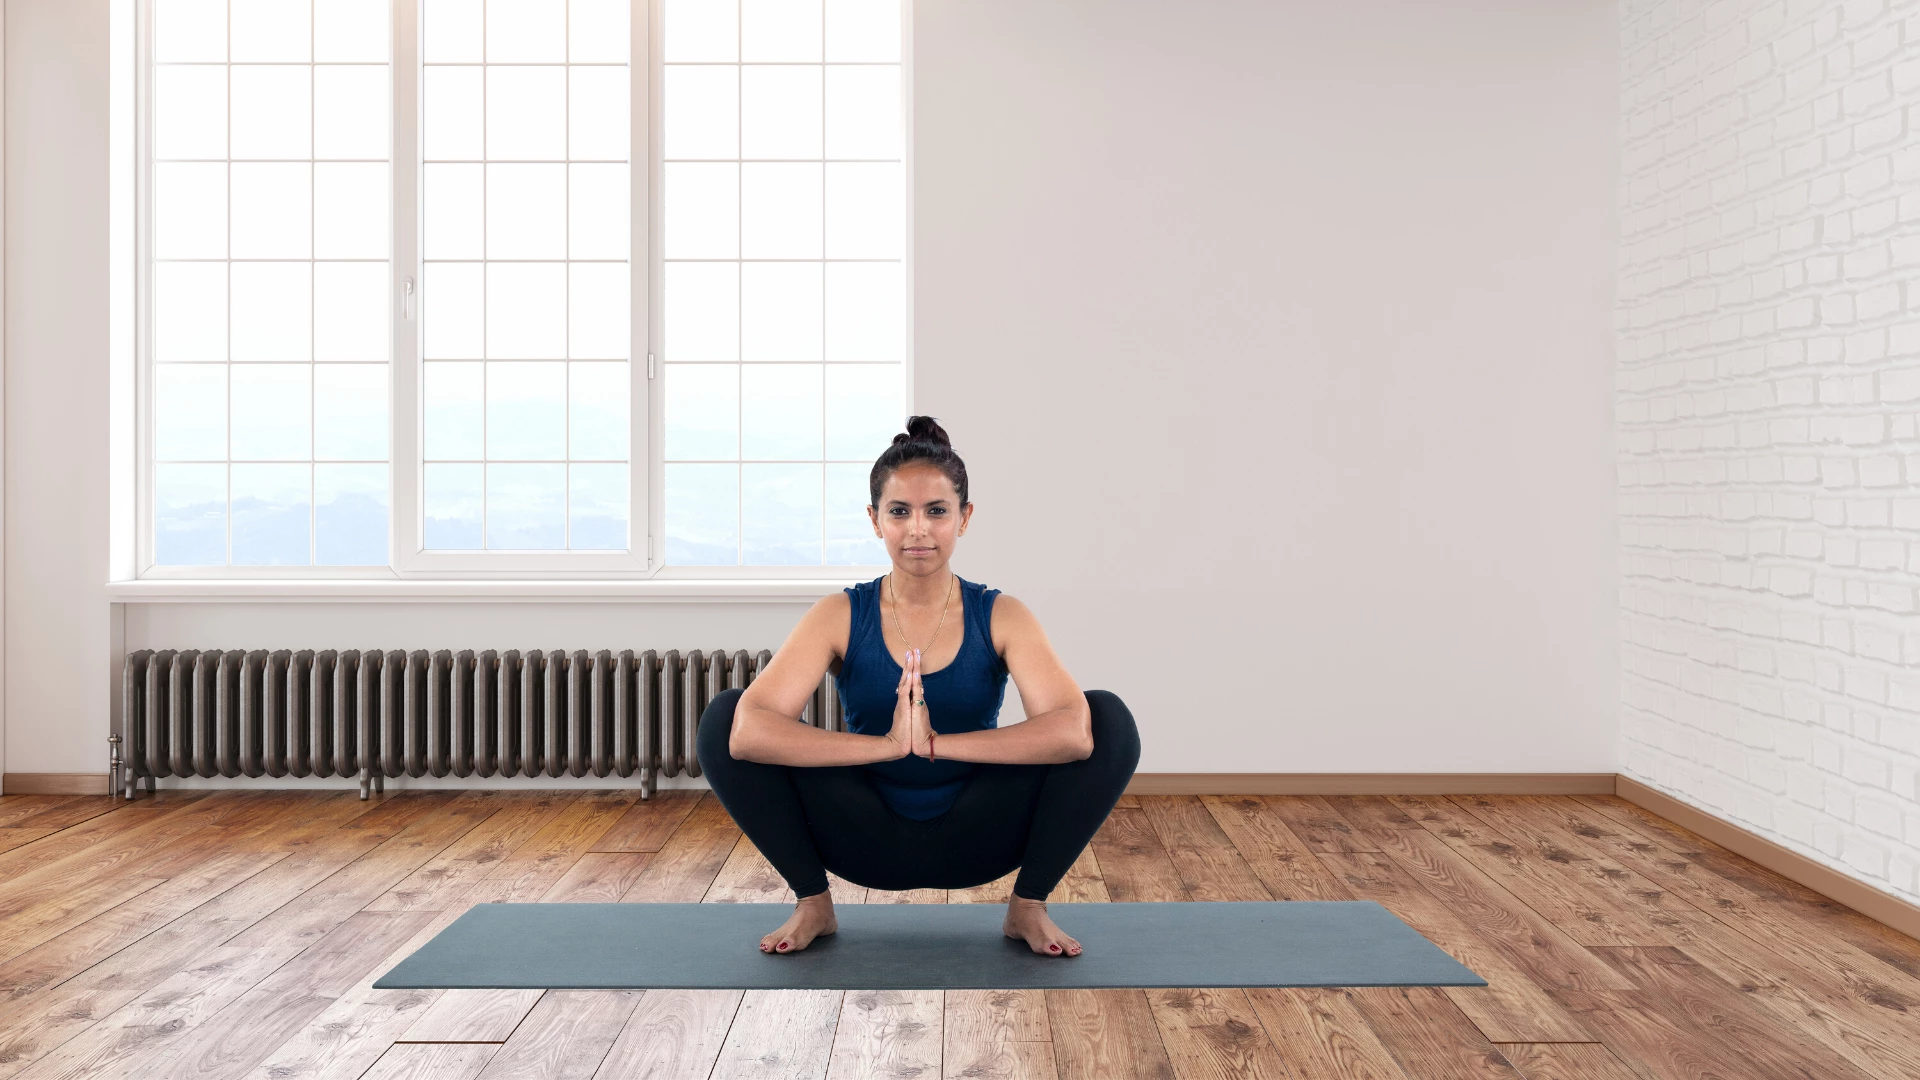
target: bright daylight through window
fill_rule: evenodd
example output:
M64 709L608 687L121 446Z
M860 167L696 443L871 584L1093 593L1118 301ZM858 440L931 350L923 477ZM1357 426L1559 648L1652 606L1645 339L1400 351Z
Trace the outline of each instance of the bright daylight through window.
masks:
M906 218L900 0L656 0L365 0L150 0L145 251L149 565L163 567L403 566L416 555L466 557L465 569L510 571L531 555L584 560L633 551L632 567L858 565L885 561L865 519L866 472L904 416ZM412 398L416 415L394 417L389 400ZM417 42L417 55L395 56L393 41Z

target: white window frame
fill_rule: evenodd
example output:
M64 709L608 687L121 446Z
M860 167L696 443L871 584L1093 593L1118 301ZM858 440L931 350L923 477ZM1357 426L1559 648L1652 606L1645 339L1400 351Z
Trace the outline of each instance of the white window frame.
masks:
M418 193L424 166L420 155L422 54L418 37L420 0L391 0L391 316L389 483L389 566L156 566L153 511L154 457L152 301L152 0L119 0L114 7L133 18L133 87L132 162L132 303L124 313L133 326L132 391L136 481L120 497L134 516L134 576L141 580L474 579L652 579L719 582L848 580L882 566L666 566L664 559L664 395L653 392L659 376L662 249L659 240L663 163L660 101L664 67L660 47L664 0L631 0L632 147L645 150L629 159L633 201L630 273L633 288L630 368L629 551L429 551L423 548L425 446L421 420L423 235ZM905 241L902 257L906 304L902 368L904 405L914 400L912 2L900 0Z

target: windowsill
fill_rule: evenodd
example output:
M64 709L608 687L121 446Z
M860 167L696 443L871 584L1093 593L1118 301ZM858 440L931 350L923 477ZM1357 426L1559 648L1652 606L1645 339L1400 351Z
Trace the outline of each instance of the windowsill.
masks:
M106 588L109 601L123 603L358 602L559 602L786 603L811 602L855 583L855 579L769 580L673 579L595 580L359 579L335 578L331 579L156 579L108 582Z

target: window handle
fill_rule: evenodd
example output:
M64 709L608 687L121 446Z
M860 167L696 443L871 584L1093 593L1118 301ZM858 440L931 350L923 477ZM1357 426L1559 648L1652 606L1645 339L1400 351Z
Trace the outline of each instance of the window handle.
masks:
M407 277L402 280L401 293L401 316L404 321L412 321L415 316L415 283L413 277Z

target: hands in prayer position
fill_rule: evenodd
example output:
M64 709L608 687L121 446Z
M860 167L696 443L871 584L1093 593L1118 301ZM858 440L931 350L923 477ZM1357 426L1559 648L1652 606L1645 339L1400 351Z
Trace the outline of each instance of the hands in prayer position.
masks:
M921 650L908 648L897 690L897 701L889 736L895 747L895 759L916 755L931 758L933 733L921 683Z

